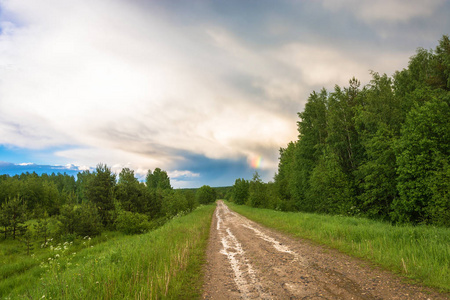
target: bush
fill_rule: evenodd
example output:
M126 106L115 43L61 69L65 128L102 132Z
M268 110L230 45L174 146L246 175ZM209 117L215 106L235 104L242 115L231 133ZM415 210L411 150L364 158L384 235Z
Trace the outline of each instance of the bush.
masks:
M126 211L121 211L118 215L115 225L116 225L116 229L126 234L136 234L143 233L147 231L151 228L151 224L148 220L147 216L143 214Z
M214 202L216 199L216 193L214 189L207 185L205 185L203 186L197 190L196 194L196 198L199 204L208 204Z

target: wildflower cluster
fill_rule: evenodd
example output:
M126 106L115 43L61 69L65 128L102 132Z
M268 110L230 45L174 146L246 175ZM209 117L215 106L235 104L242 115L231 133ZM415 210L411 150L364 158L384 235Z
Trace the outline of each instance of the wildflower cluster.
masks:
M86 245L88 248L90 245L91 237L87 236L86 236L82 238L84 239L82 240L87 240L87 242L85 241L83 241L83 245ZM91 248L93 247L92 245Z
M45 260L40 263L40 267L44 269L49 272L58 273L61 269L72 265L71 258L77 253L73 252L71 256L65 254L69 252L69 250L73 243L67 241L63 243L58 243L55 247L51 243L52 240L49 240L48 243L43 244L46 248L48 245L50 252L51 250L52 255Z
M44 243L41 244L41 248L46 248L53 240L53 238L49 239Z

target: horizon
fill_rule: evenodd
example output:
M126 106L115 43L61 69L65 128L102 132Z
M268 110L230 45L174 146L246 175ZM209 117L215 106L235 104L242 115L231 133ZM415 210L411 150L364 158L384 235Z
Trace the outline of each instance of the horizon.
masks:
M0 159L0 174L19 174L27 170L50 174L94 170L98 163L107 164L116 175L125 167L132 169L138 179L145 177L146 171L160 168L167 171L173 188L197 188L204 185L217 187L232 186L237 178L251 179L256 170L265 182L273 180L278 164L279 150L298 138L297 113L302 111L310 93L324 88L330 91L337 85L344 86L354 76L365 86L371 79L371 71L389 75L406 67L418 48L434 49L438 41L450 29L450 2L441 0L423 1L381 1L361 2L352 0L288 1L212 1L202 0L193 2L125 0L99 1L78 0L74 6L55 0L39 3L29 0L0 1Z

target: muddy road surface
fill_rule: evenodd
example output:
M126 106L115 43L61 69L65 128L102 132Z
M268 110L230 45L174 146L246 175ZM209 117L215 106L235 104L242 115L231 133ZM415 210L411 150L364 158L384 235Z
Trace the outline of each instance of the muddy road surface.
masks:
M304 240L293 239L269 229L263 227L230 210L222 201L219 201L213 218L207 255L208 259L203 298L208 299L449 299L447 295L443 295L428 289L403 283L400 278L388 272L379 269L363 261L353 258L334 250L319 246Z

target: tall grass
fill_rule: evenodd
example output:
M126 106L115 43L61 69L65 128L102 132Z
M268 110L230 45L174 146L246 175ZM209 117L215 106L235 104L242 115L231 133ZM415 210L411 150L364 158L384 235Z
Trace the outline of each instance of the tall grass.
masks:
M227 202L231 209L263 225L276 229L294 236L304 238L336 248L343 252L372 261L385 268L401 274L413 280L446 292L450 291L450 229L427 226L394 226L387 223L361 218L288 212L282 212L266 209L257 209L246 206L241 206Z
M163 226L149 233L135 236L124 236L85 248L78 252L64 253L60 255L53 250L47 260L43 259L38 265L16 276L24 281L25 287L15 287L6 298L15 299L27 298L36 299L162 299L185 299L199 298L201 294L202 276L201 268L205 258L205 252L211 220L215 205L201 206L186 216L175 218ZM26 285L26 280L31 280L33 272L38 273L39 279L31 284Z

